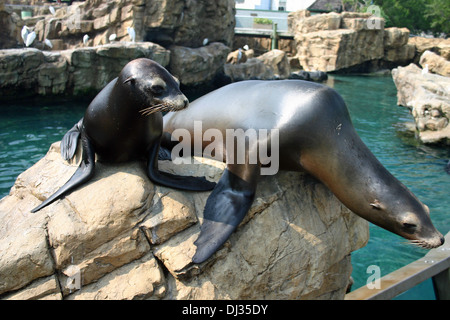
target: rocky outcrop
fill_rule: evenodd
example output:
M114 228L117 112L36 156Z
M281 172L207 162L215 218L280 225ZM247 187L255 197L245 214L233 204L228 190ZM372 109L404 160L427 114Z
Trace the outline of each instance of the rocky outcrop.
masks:
M268 299L343 299L351 272L350 253L366 244L368 237L368 223L349 211L321 184L305 174L290 172L281 172L274 176L261 177L254 203L246 218L222 248L203 264L194 265L190 262L195 250L193 242L198 236L202 213L209 192L184 192L153 185L146 177L144 164L137 162L113 166L97 163L93 180L46 208L34 214L28 211L66 182L76 169L76 162L68 164L59 155L59 143L55 143L44 158L19 176L9 195L0 201L0 298L5 299ZM202 163L178 166L166 161L160 161L160 169L179 174L202 175L217 182L225 164L200 158Z
M209 44L209 45L197 48L193 48L178 46L174 46L170 47L171 57L169 68L170 72L177 77L178 77L181 83L187 86L194 86L202 83L209 82L218 74L223 72L223 67L226 61L230 48L219 42L215 42Z
M275 49L268 52L255 58L249 58L243 63L232 64L231 62L224 65L225 74L233 81L237 81L253 79L263 80L282 79L288 78L290 74L290 67L286 53L284 51Z
M307 71L313 71L318 70L328 72L336 71L354 67L368 62L385 61L389 63L402 64L409 62L414 56L414 46L408 44L409 30L405 28L384 28L384 19L372 16L368 13L344 12L342 14L332 13L310 16L308 12L302 11L289 13L288 21L289 29L294 35L297 46L297 57L303 69Z
M116 0L108 1L89 0L82 2L76 2L68 6L55 4L56 10L55 14L50 13L47 6L39 6L35 8L35 16L24 20L20 19L15 12L0 11L0 22L10 33L15 40L14 46L23 46L23 41L20 35L22 27L26 25L38 35L31 46L43 50L53 50L41 52L33 48L25 50L7 50L0 52L0 57L7 62L0 64L0 91L3 99L16 96L20 93L20 97L39 95L79 95L96 93L118 74L124 65L131 60L141 57L147 57L160 63L180 78L181 83L186 86L193 86L209 82L218 74L222 74L225 62L234 33L234 1L230 0L212 1L208 0L194 1L137 1L133 0L121 1ZM133 28L136 34L134 42L128 32L128 28ZM44 40L50 40L52 48L44 44ZM0 46L12 45L11 41L0 44ZM161 45L169 47L171 51L164 49ZM15 16L17 21L10 23Z
M384 55L383 60L389 62L400 64L404 64L410 62L414 58L415 52L415 45L408 43L410 31L406 28L400 28L392 27L384 30Z
M450 61L440 56L433 52L426 50L422 55L419 61L420 65L424 68L428 69L429 71L446 77L450 77Z
M125 64L134 59L143 57L151 59L166 67L169 63L171 52L158 45L150 42L140 43L116 43L94 47L90 47L51 52L38 50L33 48L0 50L0 89L3 99L16 96L23 97L37 95L47 95L70 94L79 95L89 92L97 92L118 75Z
M110 43L109 37L113 34L117 35L115 41L129 41L128 27L133 27L136 33L136 41L151 41L165 46L174 45L193 47L200 47L206 37L211 42L222 42L230 47L233 39L235 20L234 0L222 0L218 1L206 0L195 1L173 0L150 1L146 0L114 0L108 1L88 0L81 2L74 2L69 6L54 4L56 11L54 16L47 10L43 11L36 9L35 16L16 25L18 30L16 38L17 44L22 43L20 36L20 30L24 24L34 29L37 35L37 41L50 40L62 40L66 49L79 47L85 34L89 35L90 39L88 45L93 46Z
M17 14L6 11L3 0L0 4L0 30L2 30L2 35L0 38L0 49L11 48L17 45L17 41L20 37L20 29L17 28L16 25L20 24L20 18Z
M341 14L333 13L311 16L307 13L301 12L289 13L288 21L289 29L294 35L295 40L297 44L297 56L302 67L307 71L314 71L318 70L327 72L343 69L363 63L363 62L382 58L384 54L384 21L379 18L375 18L380 27L376 29L369 29L367 21L370 15L368 14L349 13L345 12Z
M399 67L392 70L392 76L398 92L397 96L398 100L398 104L410 108L415 119L419 139L424 143L443 143L450 144L450 78L428 72L425 72L416 65L412 63L406 67Z
M450 61L450 39L433 38L417 37L411 37L408 42L410 44L415 46L416 50L414 61L416 63L418 63L420 58L426 50L431 51Z

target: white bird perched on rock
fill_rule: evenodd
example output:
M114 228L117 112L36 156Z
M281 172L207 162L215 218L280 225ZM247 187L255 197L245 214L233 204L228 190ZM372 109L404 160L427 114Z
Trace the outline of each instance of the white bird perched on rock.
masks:
M33 31L32 32L28 34L26 38L25 45L28 47L32 44L36 37L36 33Z
M56 13L56 12L53 6L49 6L49 10L52 15L55 15Z
M136 37L135 31L133 27L128 27L127 30L128 33L132 42L135 42L135 35Z
M29 28L26 26L24 26L21 31L21 36L23 40L24 43L26 43L26 40L29 33Z
M83 44L86 45L89 39L88 33L87 35L86 33L83 37Z
M242 49L240 47L238 50L237 60L238 64L241 60L243 55L242 53Z
M427 74L429 71L428 64L425 64L425 67L426 68L422 69L422 75Z
M117 35L115 34L111 34L109 37L109 41L112 42L116 39Z
M209 43L209 39L207 38L206 37L203 41L203 46L205 46Z
M53 46L50 40L49 39L45 39L44 41L45 45L49 46L47 47L53 48Z

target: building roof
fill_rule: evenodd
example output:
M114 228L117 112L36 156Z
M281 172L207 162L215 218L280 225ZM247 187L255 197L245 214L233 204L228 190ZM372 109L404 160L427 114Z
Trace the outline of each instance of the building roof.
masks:
M306 9L312 12L333 12L331 11L337 12L341 12L343 11L342 4L342 0L317 0L310 6Z

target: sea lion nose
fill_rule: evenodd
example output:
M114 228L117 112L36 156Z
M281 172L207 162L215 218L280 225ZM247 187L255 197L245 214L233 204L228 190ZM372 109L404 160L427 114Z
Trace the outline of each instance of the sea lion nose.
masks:
M187 108L189 105L189 100L185 97L184 96L183 103L183 109Z
M441 243L442 246L445 242L445 240L444 236L441 235L440 239Z

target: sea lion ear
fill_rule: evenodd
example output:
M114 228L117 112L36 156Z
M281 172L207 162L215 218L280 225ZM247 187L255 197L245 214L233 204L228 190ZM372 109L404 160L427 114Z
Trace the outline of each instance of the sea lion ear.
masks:
M134 83L135 79L133 76L129 76L128 78L124 80L123 84L130 82Z
M180 82L178 78L172 75L173 78L178 85L180 85Z

